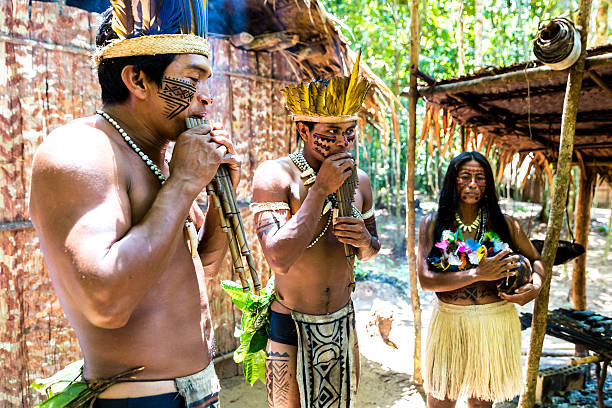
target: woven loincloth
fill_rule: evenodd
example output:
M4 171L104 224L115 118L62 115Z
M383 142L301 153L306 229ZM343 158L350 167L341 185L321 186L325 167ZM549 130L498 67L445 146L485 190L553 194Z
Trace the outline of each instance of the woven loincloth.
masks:
M292 316L296 323L298 336L297 377L302 407L331 408L353 408L357 386L356 370L354 355L355 344L354 323L354 313L352 303L350 303L336 312L326 315L309 315L293 311Z
M194 374L184 377L176 378L175 381L179 394L185 398L187 408L219 408L219 398L220 384L212 361L206 368Z
M515 305L505 301L490 304L462 306L438 302L438 307L433 313L427 338L424 371L424 389L435 398L442 400L446 398L454 400L464 396L490 401L502 401L511 399L522 391L521 340L520 324Z

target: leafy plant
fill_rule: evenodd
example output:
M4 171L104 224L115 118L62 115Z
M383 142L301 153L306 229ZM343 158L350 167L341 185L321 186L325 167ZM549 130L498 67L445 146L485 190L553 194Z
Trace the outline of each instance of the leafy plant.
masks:
M242 311L240 343L233 356L235 363L243 363L243 373L247 381L252 385L259 379L265 384L265 365L266 355L265 350L269 335L269 328L270 306L275 297L274 284L274 277L272 277L259 296L250 291L243 292L242 287L235 282L227 280L221 283L223 290L231 297L234 304Z
M47 396L47 400L36 406L36 408L74 408L89 407L95 397L120 380L120 379L129 377L145 368L141 367L128 370L113 377L108 379L87 383L82 379L83 364L83 360L79 360L70 364L49 378L35 380L32 387L39 392Z

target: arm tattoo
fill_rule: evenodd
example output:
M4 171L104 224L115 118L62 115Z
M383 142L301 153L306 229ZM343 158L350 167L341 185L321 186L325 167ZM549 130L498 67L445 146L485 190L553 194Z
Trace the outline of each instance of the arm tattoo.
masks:
M257 223L256 232L260 240L261 240L270 233L274 234L278 230L284 225L285 221L279 215L276 211L267 211L260 216Z
M367 230L368 230L372 237L371 242L372 247L377 251L380 249L380 242L378 239L378 234L377 232L375 216L374 215L364 220L364 224L365 224Z
M266 360L266 383L268 402L269 407L281 406L286 406L288 399L290 373L288 367L289 357L289 353L268 352Z

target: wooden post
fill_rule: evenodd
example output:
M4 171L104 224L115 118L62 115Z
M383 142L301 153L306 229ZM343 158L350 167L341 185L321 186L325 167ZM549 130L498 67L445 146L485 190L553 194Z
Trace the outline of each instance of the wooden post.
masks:
M539 362L546 329L550 287L553 263L556 254L566 201L567 189L569 183L578 105L585 65L585 52L589 27L591 0L580 0L576 23L581 29L582 52L580 58L570 70L568 78L563 110L557 170L553 182L553 195L542 257L545 267L547 277L539 295L535 301L528 358L525 388L518 403L520 408L533 408L535 404L535 396L537 375L539 370Z
M593 199L593 188L595 184L596 173L587 167L580 171L580 181L578 191L578 198L576 204L576 214L574 217L575 234L574 238L577 244L584 246L585 250L589 247L589 227L591 223L591 206ZM572 302L575 310L586 310L586 263L587 251L574 260L574 269L572 275ZM582 346L576 345L576 355L583 355L587 350Z
M575 218L575 242L582 245L586 248L588 247L588 238L590 222L590 213L592 201L595 176L594 172L587 167L584 173L581 173ZM586 253L574 259L573 266L573 275L572 279L573 293L572 299L574 309L579 310L586 310L586 278L585 274L586 262Z
M592 202L594 182L597 174L588 167L581 170L581 172L574 225L575 227L575 242L582 245L587 249L590 223L590 214ZM586 294L586 264L587 250L584 254L573 260L572 289L572 298L573 308L577 310L586 310L587 303ZM586 348L576 345L576 354L580 355L586 351Z
M418 384L423 384L421 369L421 312L416 269L415 236L416 223L415 218L414 193L416 136L416 109L418 96L416 71L418 70L419 42L418 0L411 0L410 6L411 26L410 55L410 74L409 113L409 132L407 144L405 184L406 188L406 249L408 261L412 310L414 317L414 327L415 331L413 360L414 370L413 381Z
M605 264L608 264L608 256L612 234L611 235L612 223L612 198L609 198L610 200L609 206L610 210L610 214L609 218L607 231L606 236L606 240L604 248L603 259Z

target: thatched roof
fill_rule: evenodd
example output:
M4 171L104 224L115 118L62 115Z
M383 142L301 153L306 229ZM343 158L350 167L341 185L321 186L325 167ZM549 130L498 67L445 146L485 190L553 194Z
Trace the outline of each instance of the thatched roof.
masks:
M340 23L334 16L327 13L321 1L317 0L213 0L209 3L209 31L213 35L235 36L241 33L248 33L256 37L253 43L238 46L243 48L276 51L282 50L295 69L296 80L321 79L336 75L349 75L357 54L349 48L347 39L341 33L339 27ZM390 133L390 122L397 129L396 103L401 106L396 97L380 78L376 76L362 58L362 72L374 85L365 102L364 119L380 131L382 137L386 139ZM254 42L261 41L261 48L252 48Z
M419 92L427 102L430 110L444 109L458 124L465 127L468 139L482 133L485 141L500 149L505 159L501 161L503 167L515 153L522 153L522 158L529 153L539 159L537 164L556 163L558 151L563 105L568 75L568 71L554 71L535 61L499 68L491 68L469 75L428 84L419 88ZM612 180L612 44L587 51L586 68L578 110L573 161L582 166L591 166L608 180Z
M233 45L246 50L276 52L282 52L293 67L295 81L326 78L335 75L349 75L357 54L349 49L347 41L338 28L339 22L331 15L326 12L320 0L208 0L208 30L211 37L229 38ZM373 74L365 61L361 59L362 73L374 83L373 89L366 98L363 119L378 129L384 139L390 135L390 122L397 126L395 103L401 106L395 96L379 77ZM97 12L104 10L109 4L109 0L86 0L79 2L72 0L75 6Z

